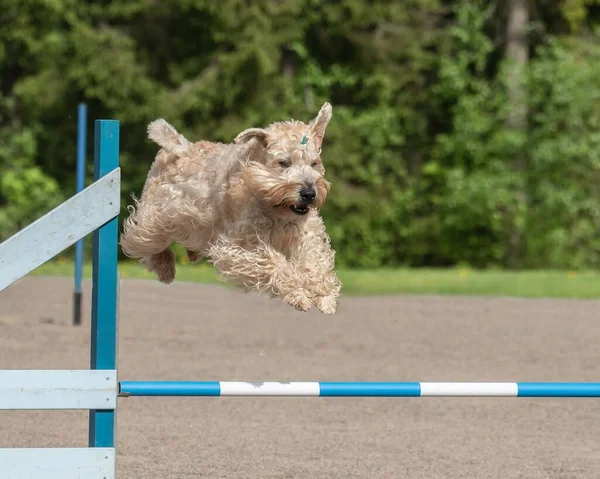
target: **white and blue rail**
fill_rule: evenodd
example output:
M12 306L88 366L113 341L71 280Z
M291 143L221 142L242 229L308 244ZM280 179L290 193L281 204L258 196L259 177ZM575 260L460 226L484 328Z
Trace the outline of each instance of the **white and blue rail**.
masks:
M600 397L600 383L564 382L279 382L193 381L120 381L118 394L122 397L141 396L150 397L154 396L167 397L195 396L200 397L231 396L300 397L530 397Z

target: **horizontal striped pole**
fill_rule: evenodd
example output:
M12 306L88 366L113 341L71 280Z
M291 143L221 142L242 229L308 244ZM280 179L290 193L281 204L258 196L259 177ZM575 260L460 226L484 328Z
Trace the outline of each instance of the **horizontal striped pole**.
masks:
M198 382L160 381L122 381L120 385L120 397L139 396L170 397L179 396L192 397L226 396L315 397L600 397L600 383L570 382L218 382L214 381Z

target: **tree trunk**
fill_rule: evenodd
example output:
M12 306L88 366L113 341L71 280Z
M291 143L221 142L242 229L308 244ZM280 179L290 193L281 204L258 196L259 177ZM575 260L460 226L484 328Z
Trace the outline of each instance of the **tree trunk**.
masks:
M507 0L507 35L505 57L509 64L507 91L510 111L506 119L506 128L526 134L528 117L527 94L524 82L525 69L529 58L529 48L526 29L529 18L527 0ZM520 265L523 251L523 234L522 229L512 217L510 221L511 225L508 238L506 262L509 267L515 268ZM519 215L527 205L526 178L526 159L524 154L516 154L514 161L514 168L521 178L520 186L516 192L517 208L513 215Z

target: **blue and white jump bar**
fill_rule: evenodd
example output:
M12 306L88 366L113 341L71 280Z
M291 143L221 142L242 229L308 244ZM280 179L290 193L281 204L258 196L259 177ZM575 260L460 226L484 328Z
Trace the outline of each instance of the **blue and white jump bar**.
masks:
M600 397L600 383L570 382L217 382L143 381L121 381L119 387L120 397L139 396L170 397L193 396L207 397L222 396L319 397Z

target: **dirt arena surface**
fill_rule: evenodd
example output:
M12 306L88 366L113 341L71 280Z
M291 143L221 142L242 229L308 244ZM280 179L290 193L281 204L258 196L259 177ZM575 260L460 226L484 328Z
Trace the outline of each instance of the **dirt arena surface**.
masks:
M123 280L121 284L119 372L121 380L231 380L316 381L341 380L422 381L598 381L600 377L600 302L416 296L343 298L339 314L331 318L314 311L300 314L282 303L216 286ZM580 479L600 477L600 401L590 399L420 398L123 398L118 401L118 479L261 478L408 478ZM89 366L89 321L90 283L86 281L84 325L71 327L72 279L27 278L0 293L0 369L77 369ZM78 447L87 445L87 412L10 412L0 412L0 447Z

